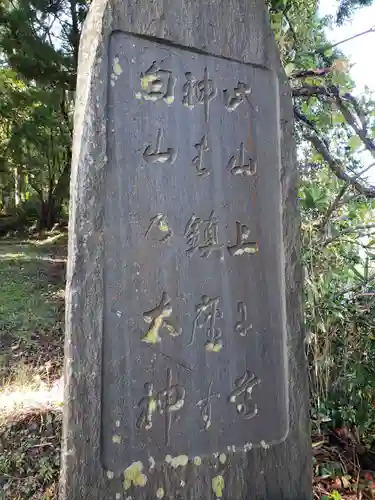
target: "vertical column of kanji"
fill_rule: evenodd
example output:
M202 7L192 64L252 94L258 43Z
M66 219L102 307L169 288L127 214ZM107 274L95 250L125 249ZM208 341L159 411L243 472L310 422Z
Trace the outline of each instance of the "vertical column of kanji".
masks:
M187 477L198 473L197 464L203 464L210 496L222 498L231 479L231 467L244 452L254 447L268 448L283 438L283 414L274 426L266 425L277 411L286 411L272 381L276 378L284 385L282 318L279 298L277 234L281 233L279 208L269 195L277 184L277 141L270 141L267 154L258 157L252 119L257 116L259 129L264 130L263 115L274 111L276 105L271 71L179 48L117 32L111 60L110 170L108 176L106 260L107 315L105 321L103 381L103 463L114 494L141 500L154 496L156 482L171 499L194 489L194 482ZM270 99L259 114L254 103L263 85L270 93ZM135 132L125 135L118 114L131 115ZM255 188L266 190L260 193L261 210L253 201ZM255 186L260 173L263 182Z

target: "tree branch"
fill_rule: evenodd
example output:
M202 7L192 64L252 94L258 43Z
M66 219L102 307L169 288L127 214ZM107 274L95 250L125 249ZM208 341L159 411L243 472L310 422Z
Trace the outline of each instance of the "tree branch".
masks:
M355 118L345 104L342 98L337 95L334 100L345 119L347 123L351 126L354 131L360 138L368 151L375 157L375 144L373 140L369 137L368 137L366 133L367 129L366 124L362 125L362 127L359 126ZM362 119L360 119L360 120L362 124Z
M375 223L369 223L371 224L364 225L360 225L342 230L340 233L324 241L323 246L327 246L328 245L334 241L342 237L343 235L357 233L355 232L362 231L367 231L373 229L375 229Z
M356 99L351 94L347 93L342 97L340 97L339 89L333 85L326 87L324 85L318 86L306 85L302 87L292 89L292 96L308 98L314 96L318 97L319 96L323 97L332 104L335 104L342 114L347 123L359 137L363 143L365 147L375 159L375 141L367 135L367 124L365 119L365 115ZM356 116L352 113L346 104L345 100L349 102L353 107Z
M367 186L364 185L357 180L355 176L353 177L347 174L345 170L340 161L333 157L324 143L322 139L317 136L319 135L309 135L305 138L312 143L316 150L323 158L327 163L334 174L341 180L352 186L360 193L364 195L369 198L375 198L375 187Z
M323 47L317 49L313 52L310 54L319 53L321 54L340 45L347 42L370 33L375 32L375 25L373 26L367 30L357 34L351 36L347 38L333 44L327 45Z
M319 132L314 122L306 117L295 105L294 107L294 114L297 119L305 125L306 125L315 132L315 134L319 136ZM328 144L326 140L323 138L321 139L327 148L328 148Z
M327 225L332 214L336 211L340 204L340 201L346 192L348 188L348 184L344 184L337 195L335 199L331 204L326 213L320 225L319 229L322 233Z
M327 95L327 88L324 86L319 86L305 85L305 86L297 88L292 88L292 97L302 97L309 98L313 96L323 95Z

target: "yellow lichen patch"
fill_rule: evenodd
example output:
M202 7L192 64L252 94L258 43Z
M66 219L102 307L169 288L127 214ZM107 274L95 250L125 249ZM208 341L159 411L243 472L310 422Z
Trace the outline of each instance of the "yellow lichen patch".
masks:
M169 230L169 229L168 225L164 223L160 223L158 227L161 232L168 232Z
M123 71L119 63L119 58L117 57L115 57L113 63L113 72L116 76L120 76L121 75Z
M164 321L164 317L158 316L160 317L155 318L153 325L149 329L146 334L141 340L143 342L151 344L156 344L161 342L161 339L159 333L161 327Z
M258 252L258 248L257 247L253 248L255 247L246 247L244 250L245 253L253 254Z
M169 96L164 100L168 103L166 104L172 104L174 101L174 96Z
M221 455L220 453L219 460L221 464L225 464L227 459L225 454L223 452Z
M194 465L199 466L202 464L202 460L201 457L197 456L195 457L194 457L193 461Z
M187 465L189 459L187 455L180 455L173 458L170 464L173 468L177 468L181 466L182 467Z
M142 76L141 81L141 86L143 90L148 90L149 84L150 83L155 80L155 76L151 74L150 75L146 75Z
M205 350L209 352L216 352L216 353L221 351L222 347L223 347L221 343L217 343L209 342L205 345Z
M112 442L115 444L120 444L121 442L121 436L117 435L113 435L112 438Z
M147 477L142 473L143 469L143 465L142 462L135 462L124 471L124 476L123 487L126 492L132 485L137 486L144 487L147 482Z
M149 402L148 405L149 403L149 410L153 413L155 412L157 408L157 404L156 399L152 398Z
M137 487L138 486L142 487L146 485L147 481L147 476L145 474L141 474L135 479L134 483Z
M219 475L216 475L212 480L212 489L215 494L217 498L222 498L223 494L223 490L225 485L223 476Z
M165 495L164 489L163 488L159 488L156 493L156 497L159 499L163 499Z
M150 101L154 101L154 102L159 100L159 97L157 96L152 95L148 94L144 94L142 97L146 100Z
M161 342L161 338L159 334L160 329L164 324L164 320L170 316L172 312L172 308L164 308L161 314L154 319L149 329L146 334L140 341L151 344L156 344Z
M166 455L165 460L165 462L169 464L171 463L173 458L172 457L171 455Z

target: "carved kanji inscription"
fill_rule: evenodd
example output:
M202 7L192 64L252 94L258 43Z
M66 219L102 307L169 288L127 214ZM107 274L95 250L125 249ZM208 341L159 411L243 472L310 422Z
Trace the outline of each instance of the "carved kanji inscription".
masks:
M136 423L136 428L148 430L152 428L153 424L153 417L155 413L157 413L164 416L165 424L165 444L168 445L170 440L171 421L172 413L179 411L183 408L185 401L185 389L181 385L172 383L172 369L168 368L166 378L166 384L164 388L155 393L154 388L152 383L148 382L145 383L144 388L146 395L139 401L138 405L140 409L140 413Z
M245 419L250 419L254 417L258 414L258 405L252 401L252 394L254 387L260 384L260 380L252 373L250 371L246 370L244 374L236 379L234 383L234 388L229 397L229 403L236 405L236 412Z
M145 234L146 237L155 230L156 235L155 239L160 242L166 242L170 239L173 234L172 230L169 226L167 215L162 213L158 213L153 217L151 219L147 230Z
M155 101L164 100L167 104L172 104L174 100L174 90L176 82L176 78L171 71L162 68L163 62L159 63L157 61L153 61L152 65L143 73L141 73L141 85L142 91L136 93L136 97L140 99L142 98L146 100Z
M183 104L190 109L194 108L197 103L203 104L204 110L205 121L208 122L209 118L210 103L217 95L218 91L213 81L209 76L207 67L205 67L203 78L199 80L196 79L191 72L185 73L186 82L183 88Z
M141 341L150 344L156 344L161 342L160 332L163 328L167 330L171 337L176 337L181 335L182 329L177 329L172 325L168 319L172 313L172 309L171 300L164 291L161 300L158 306L143 314L144 321L150 325L145 335L141 339Z
M209 151L208 141L206 135L204 135L199 143L195 145L198 155L194 157L192 162L196 170L198 176L203 178L210 174L207 168L204 164L204 154Z
M221 256L224 245L220 244L218 235L219 227L219 221L214 211L213 210L207 220L203 220L194 214L192 216L188 222L185 229L185 235L187 242L188 248L186 252L191 257L197 250L201 258L210 257L212 253L217 253Z
M256 242L250 239L250 232L249 228L245 224L241 224L238 220L236 223L236 240L235 244L228 246L228 251L231 256L239 256L247 254L255 254L258 250L258 246Z
M197 304L195 309L196 313L193 324L191 339L188 346L192 346L195 340L198 330L204 330L206 338L204 345L206 351L211 352L218 352L223 348L222 337L222 333L221 328L216 325L217 319L221 319L223 317L223 313L219 308L219 297L215 297L211 298L204 294L201 298L201 302Z
M240 336L245 337L252 328L252 324L248 322L248 316L247 307L245 303L241 301L237 302L237 308L240 320L236 322L234 330L235 330L235 333L239 333Z
M211 427L212 421L212 400L220 397L220 393L212 393L212 388L215 381L212 380L209 385L207 395L202 399L197 402L196 405L200 410L203 422L203 430L207 431Z
M176 161L177 153L176 148L170 147L163 151L161 146L163 135L162 129L159 129L157 133L156 140L156 144L154 148L151 144L146 147L143 153L143 158L146 163L168 163L172 164Z
M228 111L233 111L243 102L248 99L251 92L250 86L242 82L238 82L238 84L231 93L228 89L223 90L225 105Z
M102 347L102 425L101 442L103 465L119 477L134 460L147 465L150 456L158 465L170 456L202 457L231 450L243 450L245 444L277 443L286 435L288 424L285 342L285 296L281 210L280 130L276 74L266 69L234 61L187 49L146 38L115 33L111 37L108 83L107 150L108 162L102 173L106 201L98 219L105 229L89 238L104 238L104 251L95 258L104 260L101 286L105 290ZM144 495L156 495L145 486Z
M245 154L245 150L244 143L241 142L238 155L231 157L228 163L227 168L232 175L253 176L256 172L256 161L252 157Z

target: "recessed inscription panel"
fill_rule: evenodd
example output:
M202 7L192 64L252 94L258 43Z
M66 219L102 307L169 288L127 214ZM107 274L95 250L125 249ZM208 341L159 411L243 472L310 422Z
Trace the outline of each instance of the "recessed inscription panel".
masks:
M275 443L285 438L288 428L285 328L280 186L279 117L276 77L268 70L165 45L117 32L111 39L108 105L108 163L106 175L105 232L105 305L102 378L102 456L105 467L119 473L138 459L146 464L148 457L163 462L166 455L203 456L225 451Z

